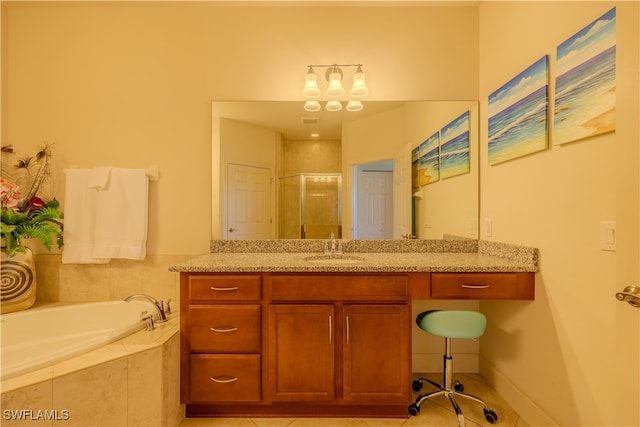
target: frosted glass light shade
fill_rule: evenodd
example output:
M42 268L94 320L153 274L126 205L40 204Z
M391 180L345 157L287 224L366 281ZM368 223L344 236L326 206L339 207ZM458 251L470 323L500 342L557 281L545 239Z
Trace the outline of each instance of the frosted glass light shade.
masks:
M327 111L333 111L331 112L340 111L342 108L342 104L337 100L330 100L326 103L325 107Z
M305 85L302 92L302 95L307 98L314 98L319 96L321 92L318 86L316 74L310 69L308 73L305 76Z
M350 91L351 96L356 97L363 97L365 96L370 92L365 82L365 76L359 67L358 70L353 76L353 85Z
M305 110L310 112L314 112L318 111L322 108L321 107L320 103L316 100L309 100L305 102L304 107Z
M347 104L346 109L347 111L354 112L359 111L363 109L363 105L361 101L357 100L350 100Z
M342 96L345 92L341 82L342 76L339 72L332 72L329 76L329 85L326 92L327 95L333 97L338 97Z

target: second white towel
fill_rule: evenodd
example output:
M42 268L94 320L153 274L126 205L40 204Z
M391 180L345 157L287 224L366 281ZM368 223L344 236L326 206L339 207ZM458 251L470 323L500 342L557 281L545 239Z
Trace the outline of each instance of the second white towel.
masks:
M148 214L148 180L145 169L110 168L106 181L102 180L103 186L93 186L92 170L84 169L67 170L67 177L65 201L65 243L62 259L62 263L103 263L115 258L141 260L146 257L147 224Z

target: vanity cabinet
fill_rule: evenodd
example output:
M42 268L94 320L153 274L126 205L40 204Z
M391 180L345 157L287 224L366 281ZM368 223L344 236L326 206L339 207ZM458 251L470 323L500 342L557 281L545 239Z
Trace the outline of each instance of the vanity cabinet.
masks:
M269 397L274 401L332 401L338 404L406 404L410 399L411 364L410 343L409 276L405 274L355 275L286 275L270 275L268 280L271 303L269 309L268 361L270 390Z
M182 373L181 396L184 401L193 402L259 402L261 398L261 362L262 358L261 321L262 306L261 275L229 275L191 274L182 276L181 301L181 369Z
M383 273L351 272L298 272L216 273L181 272L181 359L181 402L186 404L186 416L385 416L398 417L407 416L407 406L411 401L411 299L533 299L534 273L387 272Z

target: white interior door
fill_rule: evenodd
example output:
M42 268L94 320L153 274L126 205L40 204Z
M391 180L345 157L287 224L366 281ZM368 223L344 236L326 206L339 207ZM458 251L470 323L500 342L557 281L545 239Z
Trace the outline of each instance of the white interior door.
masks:
M273 238L271 195L271 169L229 163L227 167L227 217L226 238L232 240L257 239L266 239Z
M617 277L615 283L615 289L611 289L611 299L614 293L622 291L628 285L640 286L640 175L639 171L640 161L637 138L620 138L616 143L621 142L618 153L617 204L616 208L617 234L616 238L617 254ZM640 426L640 307L634 307L625 302L616 302L616 307L614 311L616 328L616 346L611 362L615 365L616 379L615 389L616 397L615 420L617 426ZM635 135L640 135L639 130Z
M357 236L361 239L389 239L393 237L393 171L366 171L360 170L358 173L358 209Z

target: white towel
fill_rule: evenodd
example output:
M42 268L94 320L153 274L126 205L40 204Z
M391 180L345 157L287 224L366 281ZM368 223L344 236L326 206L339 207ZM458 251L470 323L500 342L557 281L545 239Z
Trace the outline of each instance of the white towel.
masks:
M148 180L145 169L110 168L105 186L89 188L89 184L92 180L92 170L84 169L66 169L65 222L64 237L65 241L62 258L62 263L106 263L112 258L120 258L142 260L146 255L148 204ZM104 169L93 178L101 174L104 178Z
M147 225L148 213L148 180L145 169L112 168L110 174L107 187L97 191L95 219L94 244L92 255L95 258L120 258L138 260L143 260L146 255Z
M88 188L93 188L101 190L107 187L108 185L110 174L112 167L98 167L90 170Z
M94 239L96 200L96 191L88 189L88 184L91 171L87 169L68 169L64 171L66 177L64 215L64 243L62 255L62 263L79 263L83 264L90 263L107 263L110 259L97 259L92 256L92 251Z

